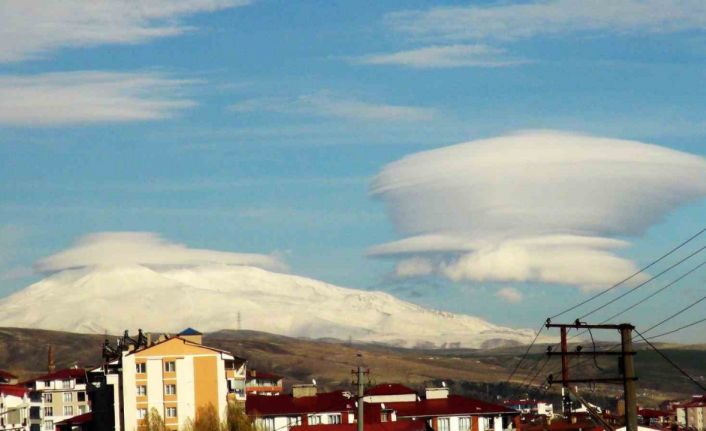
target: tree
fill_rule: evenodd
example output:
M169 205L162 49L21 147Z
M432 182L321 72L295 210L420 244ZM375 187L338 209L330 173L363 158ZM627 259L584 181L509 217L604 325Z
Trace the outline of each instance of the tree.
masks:
M166 431L165 423L163 419L156 408L152 407L149 411L148 414L140 423L140 429L143 431Z
M257 428L243 410L242 406L235 402L229 401L226 410L226 420L224 425L224 431L258 431Z
M210 403L206 406L202 406L197 409L196 415L193 424L193 431L222 431L222 425L216 408Z

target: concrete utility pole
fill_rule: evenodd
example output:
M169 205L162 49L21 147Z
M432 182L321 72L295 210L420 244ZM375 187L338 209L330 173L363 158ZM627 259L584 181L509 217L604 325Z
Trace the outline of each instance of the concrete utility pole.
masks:
M364 373L363 368L360 364L357 368L357 396L358 400L357 413L357 431L364 431L364 391L365 393L363 377Z
M357 426L357 431L364 431L364 406L365 388L364 375L369 374L369 370L364 370L362 363L362 354L358 353L357 356L359 360L359 363L356 369L350 372L356 376L356 381L353 382L357 389L357 414L356 418Z

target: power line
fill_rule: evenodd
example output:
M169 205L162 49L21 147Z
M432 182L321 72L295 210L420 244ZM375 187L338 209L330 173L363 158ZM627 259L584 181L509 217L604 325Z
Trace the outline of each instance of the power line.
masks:
M647 280L641 283L622 294L602 305L583 315L578 318L583 319L617 301L629 294L640 288L669 271L706 249L706 246L704 246L699 249L693 252L657 274L651 277Z
M706 386L704 386L697 381L690 375L678 365L673 361L664 353L656 347L636 329L635 330L639 337L644 341L656 352L661 356L676 369L683 375L693 382L697 386L704 391L706 391Z
M563 315L589 302L618 287L658 263L666 258L701 235L706 231L705 227L658 258L629 276L587 299L548 318L547 322L555 318ZM510 381L526 358L544 328L544 323L537 332L534 338L523 355L513 369L506 381L507 384ZM706 246L704 246L700 251L706 248ZM620 299L623 295L615 300ZM530 382L534 381L534 377Z
M706 300L706 295L695 302L682 309L671 315L667 318L652 326L643 332L645 332L646 333L663 324L687 310L693 307L703 301Z
M706 318L702 318L702 319L696 321L680 327L660 334L647 337L647 339L653 339L669 335L687 328L694 326L703 322L706 322Z
M544 324L541 325L534 338L523 355L518 363L517 363L507 379L506 378L506 383L510 383L509 382L515 374L529 353L531 349L536 342L540 334L544 328Z
M706 227L695 234L669 251L631 275L596 294L591 297L572 306L550 317L550 320L563 315L591 301L616 288L643 272L672 254L690 242L698 237L706 231Z
M618 316L625 313L638 306L660 293L670 287L674 285L680 281L705 265L706 265L706 261L704 261L695 267L680 276L651 294L642 299L617 313L616 313L600 322L599 324L606 323ZM584 330L576 334L568 339L572 339L587 333L588 331Z
M547 356L541 366L528 382L523 384L521 390L523 391L529 388L535 380L544 369L550 360L550 356Z

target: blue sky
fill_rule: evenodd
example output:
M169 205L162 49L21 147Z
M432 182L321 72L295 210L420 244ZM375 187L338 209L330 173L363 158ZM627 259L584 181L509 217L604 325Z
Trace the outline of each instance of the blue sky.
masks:
M417 152L527 129L550 129L650 143L706 157L706 37L706 7L700 2L643 1L449 2L445 5L419 1L354 2L324 1L190 1L172 7L156 2L139 10L118 4L95 9L73 5L8 3L5 23L0 26L0 102L0 296L8 295L43 276L30 269L36 260L66 248L83 235L108 231L148 231L191 247L250 253L276 253L293 272L350 287L385 290L422 305L482 316L500 324L535 328L545 316L588 293L575 287L538 281L455 280L432 275L413 279L395 277L395 259L366 257L369 247L401 239L404 234L389 216L385 200L371 195L371 179L389 163ZM617 253L639 266L704 227L705 200L697 198L671 206L637 233L619 229L607 236L631 242ZM669 303L654 301L629 317L648 326L654 313L668 313L703 295L704 272L699 272L672 292ZM501 288L510 288L523 299L514 303L496 294ZM678 340L705 341L697 330L683 332ZM680 320L684 324L703 316L703 307Z

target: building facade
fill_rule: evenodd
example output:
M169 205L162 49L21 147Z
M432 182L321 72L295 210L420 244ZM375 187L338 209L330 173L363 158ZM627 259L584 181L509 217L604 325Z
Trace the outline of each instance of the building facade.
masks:
M24 383L28 389L30 400L30 431L53 431L56 423L90 411L90 405L87 393L87 387L86 370L78 368L69 368L42 375Z
M248 395L280 395L283 391L283 377L275 374L249 369L247 372L247 377L245 385L245 390Z
M246 361L222 350L202 345L202 335L197 331L189 329L174 337L161 337L159 341L152 343L141 337L138 344L123 343L116 349L114 357L104 363L102 367L91 370L92 393L97 409L94 413L94 426L101 431L139 431L150 411L154 408L164 421L168 431L180 430L189 419L194 419L198 410L212 406L224 420L228 402L245 402Z
M0 431L29 431L29 420L30 404L29 393L26 387L19 385L0 384Z

